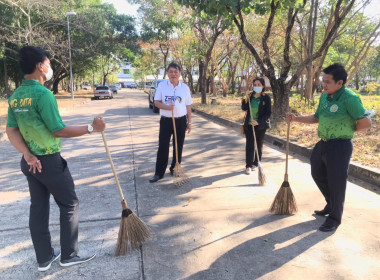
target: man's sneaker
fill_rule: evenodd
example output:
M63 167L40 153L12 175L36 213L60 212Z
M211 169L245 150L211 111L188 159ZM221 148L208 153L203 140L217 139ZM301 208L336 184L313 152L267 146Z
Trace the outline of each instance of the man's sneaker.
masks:
M95 258L96 254L93 254L93 255L85 257L82 257L76 256L69 259L63 260L60 261L60 265L64 267L66 267L83 263L87 262Z
M245 171L246 174L249 175L251 174L251 168L249 167L247 167Z
M61 253L59 249L53 249L53 254L50 260L46 262L42 263L38 265L38 271L42 271L41 272L48 270L51 266L51 264L61 256Z

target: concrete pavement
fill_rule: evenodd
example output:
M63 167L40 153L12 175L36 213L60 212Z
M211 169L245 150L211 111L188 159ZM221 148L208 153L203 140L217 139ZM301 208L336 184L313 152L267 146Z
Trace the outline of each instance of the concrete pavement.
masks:
M311 215L313 210L324 207L323 199L310 175L310 168L307 159L291 154L289 164L289 181L297 200L299 211L292 216L277 216L269 213L268 209L284 178L284 154L273 147L265 146L263 154L263 165L268 183L264 188L258 185L257 171L250 176L244 175L244 139L234 131L211 122L197 115L193 117L193 132L186 136L182 165L192 182L179 188L173 186L170 174L157 183L151 184L147 180L153 175L157 149L159 116L148 109L147 94L130 90L123 90L112 100L92 101L62 115L66 124L87 124L98 114L104 115L107 122L106 137L129 207L148 224L152 232L152 238L138 250L121 257L113 257L113 251L116 243L121 211L120 199L100 134L93 134L74 139L63 139L62 155L66 158L75 181L80 202L80 253L97 252L96 259L84 265L62 268L55 262L47 272L38 272L28 228L29 198L27 182L19 170L20 155L6 142L0 142L1 155L0 194L0 279L219 279L377 279L380 274L380 202L379 191L363 185L348 183L344 217L342 224L334 234L318 232L317 228L325 219ZM51 233L54 246L59 247L59 212L52 198L51 203Z

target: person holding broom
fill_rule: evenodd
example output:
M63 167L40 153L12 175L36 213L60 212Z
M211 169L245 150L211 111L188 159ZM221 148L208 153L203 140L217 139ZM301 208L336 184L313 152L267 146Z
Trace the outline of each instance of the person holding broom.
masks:
M181 67L175 63L170 63L167 70L169 81L164 81L159 84L156 90L154 100L156 107L160 109L160 113L161 117L160 121L159 140L159 147L158 147L156 164L154 176L148 181L152 183L156 182L164 177L168 162L169 149L170 139L174 132L173 128L172 113L173 110L177 135L178 159L178 163L181 163L182 151L186 132L191 133L191 114L192 100L189 88L186 84L179 82ZM176 162L175 143L173 143L173 157L170 169L171 176L173 175Z
M324 93L321 95L318 107L314 115L304 116L297 116L291 113L287 113L287 119L292 122L298 122L311 124L318 123L318 136L322 139L315 145L310 159L311 165L311 173L314 180L320 190L326 201L325 207L321 210L316 210L315 214L322 216L327 216L326 220L319 228L320 231L329 232L336 230L341 223L342 219L349 165L350 160L353 148L352 139L355 132L369 128L371 124L370 120L366 117L365 111L359 97L345 86L347 78L347 72L341 64L333 64L323 70L323 85Z
M68 168L66 160L61 157L61 146L60 137L68 138L105 130L105 120L100 116L94 118L92 124L80 126L67 126L63 123L58 111L57 102L52 92L42 85L53 77L53 71L50 65L49 53L39 47L27 46L21 49L19 53L20 58L19 62L21 69L25 75L21 85L9 99L9 103L6 132L11 143L22 155L21 162L21 170L27 178L31 200L29 223L30 232L38 264L38 271L45 271L49 269L52 263L60 257L60 265L65 267L86 262L94 258L95 254L87 256L78 257L78 199L76 195L73 179ZM53 196L60 210L60 240L61 250L52 248L49 226L50 194Z
M252 131L254 127L258 152L260 161L261 161L264 138L267 128L269 128L269 119L271 115L271 99L265 92L265 80L260 77L256 77L253 81L253 92L247 92L245 97L242 101L241 109L246 112L244 123L244 133L246 137L246 174L248 175L258 167L258 159L255 155L255 140ZM253 124L251 120L250 111L252 112ZM251 110L249 110L249 104L251 104Z

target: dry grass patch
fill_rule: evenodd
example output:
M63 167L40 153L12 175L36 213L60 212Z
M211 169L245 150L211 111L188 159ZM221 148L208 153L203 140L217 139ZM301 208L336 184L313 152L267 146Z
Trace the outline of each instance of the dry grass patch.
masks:
M380 168L380 116L376 115L372 120L372 126L370 130L363 132L356 133L353 141L354 145L354 150L352 160L366 166ZM201 104L201 99L199 95L193 95L194 107L205 112L241 123L244 117L244 113L241 109L241 97L216 97L217 101L217 105L211 105L211 97L208 98L206 105ZM317 132L317 124L309 125L298 123L292 123L290 133L291 141L296 142L305 146L312 148L319 139ZM317 107L317 103L308 106L296 97L290 97L291 110L299 114L308 115L314 113ZM380 114L380 96L361 96L364 107L368 109L374 109L376 113ZM285 138L287 125L284 121L282 122L272 123L272 128L267 131L270 133Z

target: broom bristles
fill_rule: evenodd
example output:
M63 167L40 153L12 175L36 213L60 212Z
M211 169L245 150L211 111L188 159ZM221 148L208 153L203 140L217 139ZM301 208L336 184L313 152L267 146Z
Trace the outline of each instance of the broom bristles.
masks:
M122 218L120 223L120 227L118 235L118 239L114 255L117 256L126 255L129 246L132 250L140 247L143 243L147 241L151 235L149 229L139 217L134 214L129 208L123 210L122 214Z
M179 163L176 163L176 164L173 171L173 177L174 185L177 187L179 187L184 184L188 182L189 180L189 178L185 173L183 169Z
M266 185L266 177L263 171L263 169L259 161L258 166L258 175L259 185L264 186Z
M270 208L270 212L272 212L275 214L281 215L285 215L292 214L297 211L297 207L295 198L291 189L288 181L284 181L281 186Z

